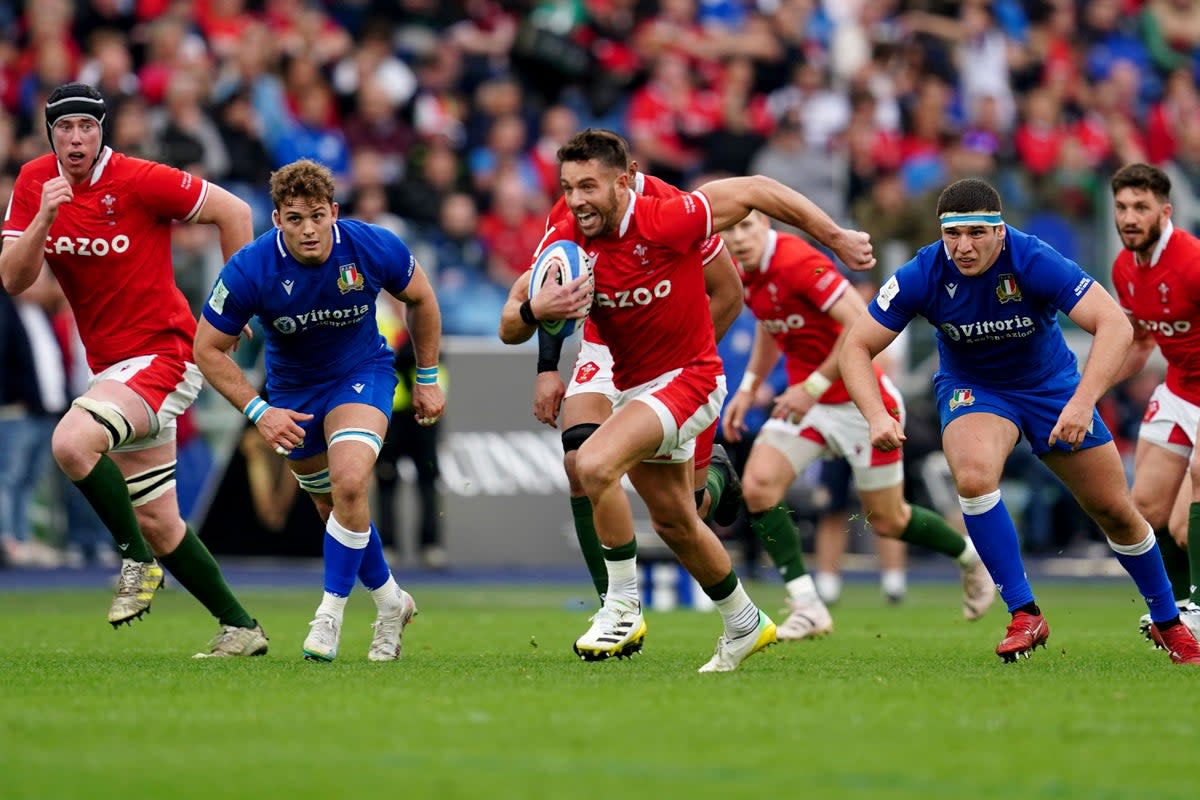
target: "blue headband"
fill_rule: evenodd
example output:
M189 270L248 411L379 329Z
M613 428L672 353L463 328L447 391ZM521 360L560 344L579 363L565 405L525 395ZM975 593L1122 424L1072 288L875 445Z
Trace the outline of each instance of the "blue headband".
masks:
M994 226L1003 224L1000 212L985 212L963 213L946 212L939 217L941 228L953 227L961 225L990 225Z

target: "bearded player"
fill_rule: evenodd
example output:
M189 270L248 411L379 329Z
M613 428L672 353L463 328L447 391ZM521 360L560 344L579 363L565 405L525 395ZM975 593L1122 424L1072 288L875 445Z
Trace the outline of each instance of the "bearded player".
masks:
M594 300L591 315L613 355L613 382L620 393L612 416L580 447L576 459L579 478L594 507L597 532L604 547L609 580L604 604L574 648L585 658L603 648L618 647L644 626L637 590L634 532L628 519L607 519L605 499L623 491L620 480L627 474L648 508L656 531L715 604L725 625L712 658L699 668L703 672L730 671L775 640L775 624L749 598L718 539L696 516L690 465L697 435L716 420L726 391L707 306L698 245L716 231L734 223L756 208L809 232L857 266L868 268L874 261L867 235L841 228L803 196L766 177L735 178L709 183L697 191L665 199L640 197L631 189L624 140L608 131L589 129L578 134L559 149L560 181L573 216L546 239L572 239L594 259ZM532 327L508 332L513 342L532 333Z
M1139 428L1134 467L1133 499L1137 507L1154 528L1182 621L1196 634L1200 634L1200 520L1200 459L1195 446L1200 423L1200 271L1200 239L1172 224L1169 177L1156 167L1138 163L1122 167L1111 179L1116 226L1124 247L1113 262L1112 279L1117 300L1134 325L1134 343L1117 377L1120 381L1141 371L1157 345L1168 365L1164 382L1155 388ZM1141 619L1141 631L1149 637L1151 620L1148 614Z
M603 549L594 527L592 506L580 483L575 468L575 456L578 449L612 413L618 393L612 381L612 356L590 320L585 320L581 338L581 346L567 386L557 371L564 338L550 335L538 326L539 352L533 407L536 419L555 428L561 417L564 466L568 480L573 523L580 548L602 604L608 581ZM715 423L697 437L694 465L695 502L701 517L725 526L733 522L740 507L740 486L737 474L724 449L713 444L716 427ZM741 283L719 236L710 237L699 246L714 333L718 342L742 308ZM528 299L529 271L515 281L502 315L508 326L520 326L524 315L537 321L536 301L539 305L548 298ZM633 191L649 197L667 197L680 194L680 190L656 178L639 172L632 161L629 170ZM561 196L548 216L547 230L568 221L572 214ZM622 658L640 650L645 630L611 654ZM622 494L611 498L615 514L633 516L626 497Z

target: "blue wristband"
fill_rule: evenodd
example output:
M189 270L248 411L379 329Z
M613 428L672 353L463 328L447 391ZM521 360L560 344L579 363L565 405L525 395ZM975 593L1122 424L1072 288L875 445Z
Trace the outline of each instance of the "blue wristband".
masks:
M248 402L242 413L255 425L262 416L271 406L264 400L260 397L255 396L252 400Z
M435 365L431 367L416 367L415 383L418 385L436 385L438 380L438 375L439 367Z

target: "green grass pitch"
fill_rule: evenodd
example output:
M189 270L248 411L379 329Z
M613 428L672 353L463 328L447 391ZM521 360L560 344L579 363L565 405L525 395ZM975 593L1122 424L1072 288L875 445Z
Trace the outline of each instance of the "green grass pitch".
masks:
M1172 665L1135 632L1143 606L1130 583L1113 582L1038 585L1052 631L1048 650L1009 666L991 653L1008 619L1001 607L971 625L959 617L955 585L916 584L902 607L884 607L874 586L850 584L835 611L836 632L824 640L776 645L730 674L697 675L721 628L716 613L649 613L646 652L630 660L583 664L569 646L587 625L587 612L568 608L587 588L411 587L421 609L399 663L373 664L365 660L373 611L365 592L352 597L336 663L305 663L298 654L319 591L244 591L243 598L271 635L271 652L261 659L190 660L216 628L194 601L176 589L160 595L147 619L114 632L104 620L109 595L98 591L0 593L0 796L6 800L76 798L783 798L1195 798L1197 791L1189 763L1200 739L1200 671ZM777 612L783 589L775 582L749 587L765 608Z

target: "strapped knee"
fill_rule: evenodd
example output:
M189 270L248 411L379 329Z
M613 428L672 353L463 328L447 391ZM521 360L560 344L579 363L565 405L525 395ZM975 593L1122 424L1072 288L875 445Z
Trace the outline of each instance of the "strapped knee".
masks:
M133 441L135 437L134 427L126 418L120 408L112 401L98 400L86 396L82 396L75 399L72 404L79 407L89 413L100 425L108 439L110 450Z
M568 453L579 448L600 426L593 423L585 423L575 425L563 431L561 436L564 453Z
M176 487L176 460L164 464L125 478L132 505L136 508L160 497Z
M332 490L330 475L328 468L313 473L305 474L293 473L301 489L309 493L318 494L329 494Z
M343 428L334 431L329 440L329 447L341 442L359 442L367 445L373 450L375 457L379 455L382 445L382 438L372 430L361 428Z

